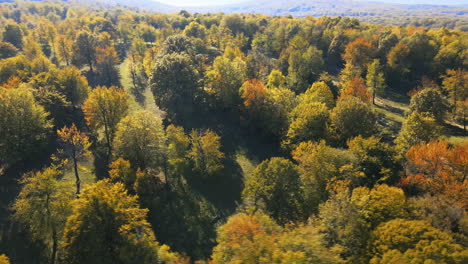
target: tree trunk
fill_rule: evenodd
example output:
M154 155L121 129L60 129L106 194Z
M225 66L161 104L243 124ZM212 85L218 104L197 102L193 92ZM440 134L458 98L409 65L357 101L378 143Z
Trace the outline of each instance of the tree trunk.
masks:
M53 241L51 257L50 262L51 264L55 264L57 254L58 244L57 233L55 227L53 227Z
M78 199L80 192L80 187L81 183L79 175L77 161L76 156L76 152L74 148L73 151L73 157L74 169L76 181L76 195Z

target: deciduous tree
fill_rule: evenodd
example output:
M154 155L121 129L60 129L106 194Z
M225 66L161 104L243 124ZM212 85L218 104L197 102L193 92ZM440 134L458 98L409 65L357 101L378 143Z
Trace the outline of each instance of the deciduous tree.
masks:
M157 252L159 245L149 224L146 219L148 209L140 209L137 196L130 196L122 183L112 183L107 179L85 187L80 197L73 204L72 213L67 220L61 246L64 261L68 263L133 263L153 263L158 262Z
M168 112L168 116L171 121L178 120L176 119L182 120L189 117L193 114L195 103L199 97L200 93L199 88L199 72L194 68L193 63L188 56L175 53L166 55L159 59L153 70L150 81L151 88L157 105L163 110Z
M165 149L165 137L164 128L162 124L162 119L155 114L145 110L141 110L128 115L120 121L117 127L113 144L114 150L114 156L123 158L129 161L135 169L139 168L143 170L150 168L156 169L162 166L163 164Z
M36 102L31 91L27 88L0 88L0 136L0 166L8 166L32 156L36 152L40 151L46 142L49 133L52 127L50 120L48 120L48 114L41 105Z
M344 141L360 135L365 136L370 136L376 129L377 116L370 106L359 99L355 97L350 97L338 101L337 106L332 110L331 117L331 123L339 138Z
M87 135L83 133L78 130L75 124L73 124L69 127L64 127L57 131L57 135L62 144L62 149L64 154L66 158L71 158L73 163L73 169L75 174L76 182L76 195L79 196L80 192L81 181L79 175L78 165L78 161L83 158L88 157L91 155L89 148L91 144Z
M41 171L24 175L21 181L22 187L20 192L13 206L14 214L14 218L26 228L35 241L39 241L45 244L49 251L47 257L51 264L56 263L59 244L67 216L70 214L70 203L73 198L73 190L59 180L62 173L59 168L51 166Z
M224 168L223 161L224 157L224 153L220 152L221 145L220 138L214 131L208 130L201 132L194 130L190 133L191 144L191 148L188 155L193 162L195 170L198 170L199 172L208 176L217 174L220 170Z
M381 67L380 62L378 59L374 59L367 67L366 82L367 87L370 91L372 95L372 103L375 104L375 100L376 96L383 96L386 86L384 75L384 74Z
M303 198L300 186L299 172L296 167L291 161L281 158L272 158L261 163L246 180L244 189L242 193L242 197L247 204L250 204L256 208L265 210L265 212L280 223L284 224L291 221L304 220L303 202Z
M107 148L108 159L110 158L112 151L112 143L117 127L117 125L123 117L127 115L129 107L129 96L123 89L115 87L98 87L91 91L83 106L83 110L87 124L96 132L103 129L104 137Z

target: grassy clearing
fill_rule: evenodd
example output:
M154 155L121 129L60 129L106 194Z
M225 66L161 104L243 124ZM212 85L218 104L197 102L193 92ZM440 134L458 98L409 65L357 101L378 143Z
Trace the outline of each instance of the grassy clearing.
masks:
M238 163L242 170L243 177L244 179L249 175L251 174L258 164L259 163L248 158L246 154L242 151L240 151L236 153L235 157L235 161Z
M81 182L81 186L84 187L85 185L94 183L96 181L96 177L94 171L94 167L92 158L87 160L81 161L78 164L78 169ZM75 182L75 176L71 160L69 164L69 165L71 165L66 168L62 181L69 182Z

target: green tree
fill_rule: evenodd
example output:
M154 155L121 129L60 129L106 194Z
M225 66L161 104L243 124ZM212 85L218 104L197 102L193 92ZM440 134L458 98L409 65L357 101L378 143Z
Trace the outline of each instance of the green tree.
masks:
M74 50L73 54L74 56L73 60L75 65L79 67L84 64L88 65L91 72L93 72L93 65L95 65L96 57L96 51L97 41L96 37L92 34L86 31L81 31L77 33L74 44L73 43Z
M26 88L11 88L9 89L0 87L0 136L0 166L8 166L32 156L35 153L39 152L46 142L52 127L51 123L48 119L48 113L35 100L30 90Z
M335 105L335 100L332 92L329 86L323 81L319 81L314 83L313 83L311 87L304 93L299 96L299 99L300 103L305 104L310 103L314 103L316 102L325 104L329 109L333 108Z
M150 168L156 169L162 166L163 164L165 149L165 137L164 128L162 124L162 119L157 116L153 113L145 110L137 111L127 116L121 120L117 127L113 144L114 150L114 156L123 158L129 161L135 168L139 168L143 170Z
M446 75L443 78L443 86L444 90L448 93L451 98L452 105L453 109L453 116L457 119L462 121L465 130L466 132L466 117L468 113L468 71L460 69L455 70L448 70Z
M186 26L183 32L185 36L203 39L205 39L207 35L207 32L206 27L198 23L193 21L194 22L190 22L190 24Z
M302 193L300 187L300 182L299 173L295 165L289 160L281 158L272 158L263 162L247 177L242 195L243 200L248 206L251 205L259 209L264 209L269 215L282 224L287 223L291 221L304 220L303 204Z
M8 42L0 42L0 59L4 59L16 56L18 52L18 49L12 44Z
M363 171L366 175L363 184L371 186L377 183L385 183L392 184L396 183L399 179L400 164L396 161L394 159L396 152L394 148L380 139L374 136L367 138L363 138L361 135L352 139L347 143L349 151L357 158L360 167L365 169Z
M221 146L221 138L214 132L210 130L207 130L203 132L197 132L196 130L192 130L190 134L191 148L188 154L189 158L193 161L194 169L199 172L208 176L217 174L220 170L224 169L223 160L225 156L220 150Z
M289 56L288 63L289 64L288 71L288 84L290 88L298 93L305 91L312 83L318 79L323 70L324 63L322 57L322 51L311 45L306 51L300 50L293 51Z
M375 103L375 97L378 96L383 96L386 86L384 75L381 68L380 63L378 59L374 59L372 63L368 64L367 69L366 80L366 84L368 88L372 94L372 101L374 105Z
M287 132L289 124L289 118L290 114L297 104L297 98L294 92L287 88L272 88L267 91L267 97L265 103L263 128L271 134L277 137L281 137Z
M297 146L300 142L309 141L318 141L325 138L329 119L330 112L324 103L301 103L294 108L290 115L290 123L289 128L286 134L286 139L284 143L286 145Z
M67 217L70 213L70 203L73 198L73 189L58 180L63 173L56 167L49 167L41 171L24 175L21 181L22 187L20 192L13 205L14 218L26 228L31 235L32 239L43 243L48 249L47 257L51 264L56 263L57 258L58 248Z
M292 153L293 159L298 163L298 167L300 174L300 180L304 194L307 213L317 212L318 205L328 199L327 183L332 179L337 178L343 180L354 180L357 166L356 158L352 154L345 150L340 149L336 149L326 145L324 140L319 143L307 142L302 142Z
M175 53L166 55L159 59L153 70L150 81L151 88L157 105L163 110L167 112L170 120L173 121L178 119L182 120L189 117L193 114L195 103L200 94L199 87L199 74L193 66L193 63L188 56Z
M16 48L21 49L22 49L23 45L23 32L21 28L18 24L14 23L8 23L4 28L2 39L4 42L8 42L15 46Z
M58 70L57 73L58 85L60 86L60 90L65 96L67 100L74 106L81 106L86 99L90 90L87 79L81 73L77 68L73 67L66 67Z
M350 97L338 101L336 107L332 110L331 117L331 125L336 132L340 140L345 141L349 139L360 135L364 136L368 136L375 132L376 126L377 116L370 106L363 102L359 99L354 97Z
M438 139L442 134L442 127L438 125L434 118L425 116L417 112L412 112L404 121L402 127L395 141L397 145L397 149L403 154L413 146L418 144L425 143Z
M267 85L266 86L268 89L279 88L285 87L286 83L286 78L282 73L281 71L277 70L272 70L268 77Z
M424 115L431 116L440 124L443 124L444 122L446 112L449 110L448 103L440 92L432 88L426 88L415 95L411 98L410 105L410 112L417 112Z
M139 208L137 196L128 195L124 185L120 183L112 183L107 179L85 187L79 199L74 202L72 208L72 213L67 220L61 246L64 261L68 263L143 263L154 263L158 261L157 251L159 246L150 225L146 220L148 210Z
M360 213L358 207L352 202L349 187L347 182L339 181L333 184L329 184L328 189L330 193L330 198L325 202L320 205L318 216L326 245L330 247L341 247L340 255L349 263L365 263L366 243L369 236L369 227L367 223Z
M216 58L214 62L211 70L207 71L206 76L208 87L212 93L214 93L223 106L227 108L233 107L240 103L239 90L246 79L246 64L240 51L241 50L231 50L227 49L224 55Z
M188 157L188 153L190 149L190 138L186 134L183 128L172 125L169 125L166 129L166 136L167 140L166 145L167 170L166 174L168 174L172 177L175 177L179 180L184 176L188 175L190 167L190 165Z

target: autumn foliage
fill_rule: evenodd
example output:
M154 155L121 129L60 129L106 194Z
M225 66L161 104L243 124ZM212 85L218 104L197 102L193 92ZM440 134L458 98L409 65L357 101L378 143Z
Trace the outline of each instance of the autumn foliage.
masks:
M468 172L468 143L452 146L447 141L434 141L429 143L414 146L408 151L407 156L410 168L410 174L402 178L401 185L405 187L413 186L419 188L432 194L440 194L449 199L456 201L461 205L466 208L468 199L468 194L466 191L468 187L467 170Z

